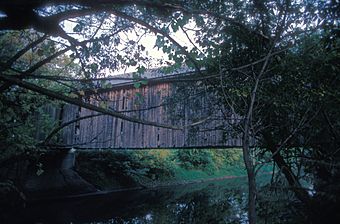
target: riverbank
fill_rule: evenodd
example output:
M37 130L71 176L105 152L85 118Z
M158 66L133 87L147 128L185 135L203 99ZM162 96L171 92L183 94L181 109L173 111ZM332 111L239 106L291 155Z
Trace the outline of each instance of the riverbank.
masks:
M22 189L27 199L32 200L65 198L80 195L90 195L108 192L123 191L137 189L153 189L161 187L175 186L243 177L247 176L243 165L241 149L193 149L179 150L155 149L153 150L141 150L137 151L131 150L88 152L90 151L64 152L56 153L52 151L45 151L38 160L41 165L37 171L34 166L35 162L26 168L27 176L23 181Z
M198 183L211 180L215 180L245 175L240 149L193 149L179 150L156 149L152 150L136 150L101 151L91 152L78 150L76 153L67 151L40 151L27 155L26 159L18 160L16 168L20 168L21 172L14 172L22 175L19 177L7 175L3 180L10 179L18 180L15 182L10 182L2 188L1 195L7 198L8 185L12 186L17 191L18 198L22 192L27 199L60 198L76 195L90 194L98 192L115 191L121 191L131 189L155 188L165 186L183 185L193 183ZM6 170L12 170L10 166Z
M246 174L243 163L241 150L237 149L199 149L174 150L159 149L150 151L149 150L131 151L108 151L88 152L78 151L76 157L75 170L87 181L92 184L98 189L103 191L125 189L138 187L150 188L160 186L177 185L200 182L207 180L216 180L225 178L246 176Z

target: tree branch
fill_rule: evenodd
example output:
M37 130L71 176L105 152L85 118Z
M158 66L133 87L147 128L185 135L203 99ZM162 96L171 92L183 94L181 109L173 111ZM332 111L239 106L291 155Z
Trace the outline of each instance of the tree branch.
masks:
M46 34L36 40L30 43L21 50L18 52L3 65L0 71L3 71L7 69L12 66L13 63L23 55L30 49L34 47L45 40L48 36Z
M50 133L45 139L42 143L44 145L48 144L54 135L58 133L58 132L64 128L69 125L85 119L91 118L104 115L105 114L94 114L92 115L91 115L80 117L76 119L72 120L62 124L54 129Z
M156 122L142 120L135 118L127 116L116 111L110 110L105 109L88 103L86 103L78 99L75 99L53 91L40 87L31 83L26 82L19 79L13 78L13 77L0 74L0 80L6 81L27 89L41 94L46 96L66 102L75 105L91 110L108 115L128 121L145 125L147 125L165 128L170 129L178 130L182 130L183 128L175 126L165 124L161 124Z
M168 39L179 48L182 53L188 57L188 58L193 64L196 70L200 75L201 73L200 66L198 65L196 60L192 57L191 56L182 45L181 45L168 34L167 33L152 26L144 21L126 14L119 11L113 10L109 10L106 12L110 12L119 17L124 18L130 21L132 21L147 28L151 31L162 35Z

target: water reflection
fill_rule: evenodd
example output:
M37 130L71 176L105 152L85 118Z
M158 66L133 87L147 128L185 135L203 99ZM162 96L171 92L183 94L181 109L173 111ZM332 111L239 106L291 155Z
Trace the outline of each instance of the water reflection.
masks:
M206 183L186 185L149 190L137 190L133 191L116 193L78 200L31 205L21 213L22 223L92 223L96 224L117 223L131 224L148 223L162 224L163 223L183 223L187 224L194 223L247 223L247 216L245 211L247 194L245 194L247 185L245 178L228 180Z

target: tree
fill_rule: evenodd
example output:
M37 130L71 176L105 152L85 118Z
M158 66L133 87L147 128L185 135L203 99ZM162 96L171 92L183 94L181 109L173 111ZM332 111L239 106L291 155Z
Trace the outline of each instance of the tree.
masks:
M264 93L267 110L262 114L267 128L259 133L262 137L262 146L272 152L272 156L291 186L296 195L308 206L310 214L314 221L333 217L329 212L322 213L316 204L323 203L331 207L330 198L336 198L337 192L326 188L324 184L338 186L335 180L339 174L337 165L339 161L337 133L339 129L338 122L334 116L339 113L337 96L338 92L336 87L338 82L337 74L339 70L338 60L340 55L335 50L339 43L331 32L325 31L322 35L303 37L298 49L288 52L280 63L275 72L277 76L267 87ZM306 179L312 182L317 193L312 197L301 183ZM271 98L267 98L269 92L274 93ZM319 188L322 181L324 186Z
M239 40L233 45L227 46L228 51L216 67L220 67L221 77L220 85L222 89L221 94L222 100L245 119L238 126L244 134L243 141L243 147L244 151L249 151L249 147L245 150L250 136L257 141L262 150L258 152L254 152L243 157L249 161L248 169L253 177L251 155L262 155L269 151L271 155L264 161L269 162L272 158L287 180L296 197L305 203L312 218L316 214L320 214L313 198L302 184L301 167L305 166L303 162L298 159L292 162L292 158L307 156L309 150L315 150L314 146L304 143L311 140L309 133L318 133L315 128L325 130L327 122L314 123L319 115L320 108L329 103L333 106L334 102L323 99L322 103L315 99L321 99L318 90L318 97L314 97L309 91L314 88L323 87L334 93L336 82L335 74L338 68L335 62L338 56L334 51L336 47L329 51L322 53L324 61L315 55L311 57L307 52L311 53L311 49L316 50L320 55L320 45L310 42L308 47L301 42L306 41L305 34L298 33L297 35L288 32L284 28L292 21L284 18L291 16L289 12L294 5L287 4L282 13L283 17L282 25L278 24L277 29L271 28L271 23L264 24L267 31L272 30L267 36L274 40L272 44L264 45L251 43L255 38L246 37L239 34ZM334 42L338 37L334 35L333 18L325 18L325 24L312 25L302 32L313 33L319 37L325 35L326 39L333 40L330 45L335 46ZM260 56L262 51L267 49L268 54L262 53L262 60L251 63L248 58L253 59ZM332 8L328 6L313 5L319 7L320 11ZM322 77L332 77L321 82L318 77L315 81L315 76ZM232 48L238 43L244 43L241 48ZM306 147L300 153L297 146ZM302 132L308 128L308 137ZM310 65L312 61L318 68ZM238 62L241 69L236 69ZM337 130L334 125L330 130ZM307 55L298 53L306 51ZM333 155L332 159L336 160L337 156ZM288 64L290 65L284 68L280 67ZM337 148L334 141L332 147ZM308 17L301 16L308 21ZM240 66L245 63L249 66ZM333 33L329 37L329 32ZM281 107L277 110L273 108ZM258 156L257 160L262 160ZM292 46L289 42L294 43Z
M0 107L2 116L0 120L1 124L1 146L4 150L8 150L12 148L19 148L21 150L27 147L36 145L40 133L50 130L54 124L54 120L43 111L47 109L46 105L54 105L58 108L59 102L50 100L46 97L38 95L34 92L24 89L22 89L17 86L13 86L1 95L1 105ZM0 38L0 44L2 49L1 56L2 62L10 59L18 48L22 48L24 44L29 44L32 38L45 39L47 36L35 36L35 33L24 31L22 32L12 32L4 33ZM38 50L29 49L16 61L15 66L17 70L26 68L42 59L44 52L49 52L53 46L52 42L47 42ZM40 72L47 72L52 75L56 74L62 77L66 74L72 73L77 70L77 66L67 56L63 56L54 61L55 63L44 67ZM38 85L47 86L51 89L59 91L66 91L65 86L55 83L51 83L45 80L34 80L33 83ZM58 68L68 65L62 71Z
M288 154L294 146L302 146L301 140L293 143L291 138L298 138L302 136L297 133L306 128L306 124L313 120L318 112L313 110L315 101L311 102L311 95L303 88L297 86L297 81L302 82L306 85L314 85L305 80L311 75L305 68L309 63L305 61L299 67L293 66L288 70L294 70L293 80L287 81L287 69L280 68L286 61L302 61L294 53L303 47L300 42L305 34L314 33L320 37L325 30L331 30L335 17L325 17L324 24L316 24L310 25L314 19L305 14L292 13L304 5L286 3L281 6L278 2L277 8L282 10L277 12L278 16L274 19L267 4L254 4L258 14L258 30L262 30L267 38L263 39L258 36L250 36L235 29L229 29L226 33L228 40L223 50L224 54L211 71L220 72L220 80L214 85L213 89L220 87L221 100L235 113L241 116L241 121L237 125L237 129L243 133L243 147L245 163L247 168L250 191L249 196L249 210L250 219L256 221L255 200L256 196L255 171L255 166L253 159L260 160L253 155L262 154L266 152L256 152L254 148L250 148L250 139L258 139L257 143L265 151L269 150L271 155L267 162L273 159L285 177L297 197L306 204L312 213L317 210L312 208L314 203L308 192L301 183L301 177L297 176L296 169L302 165L301 161L297 164L293 164L280 154L281 150ZM276 122L272 121L284 112L280 110L270 110L282 102L277 98L284 97L288 100L296 99L295 93L301 98L292 104L285 104L287 118ZM330 5L323 5L316 2L310 4L310 10L330 11L334 8ZM304 29L296 28L297 33L289 32L292 25L297 25L292 18L303 18L302 23L308 27ZM282 126L287 123L290 118L294 118L284 133ZM335 66L335 58L328 53L326 58L330 55L332 63L326 63ZM278 93L276 88L285 88L282 92ZM286 80L290 88L283 84L282 80ZM330 88L334 88L333 84L324 84ZM300 114L294 113L297 105ZM296 72L304 75L296 77ZM286 57L293 54L296 56L292 58ZM278 76L276 66L280 72ZM272 114L268 118L265 114ZM254 58L262 58L255 61ZM305 71L299 71L300 67ZM255 16L254 25L257 21ZM274 87L275 83L279 85Z

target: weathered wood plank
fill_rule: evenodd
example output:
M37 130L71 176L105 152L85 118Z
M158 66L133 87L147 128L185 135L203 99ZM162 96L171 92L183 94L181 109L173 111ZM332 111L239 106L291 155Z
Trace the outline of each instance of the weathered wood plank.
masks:
M224 138L222 130L214 130L214 127L223 125L223 121L217 120L201 124L196 127L186 128L182 131L161 128L128 122L109 116L100 116L80 121L79 126L79 136L76 136L75 123L64 129L63 134L64 143L70 145L75 143L78 147L89 148L87 147L104 148L154 148L159 147L169 148L192 147L217 146L240 146L240 138L232 138L228 137ZM146 86L136 89L130 86L106 93L102 93L102 98L108 99L108 106L118 111L127 111L136 110L131 112L123 112L124 114L146 120L175 125L182 125L186 126L194 122L194 117L196 116L202 119L210 115L208 109L210 101L208 94L203 94L197 99L199 106L197 109L197 102L194 102L192 97L185 99L177 105L161 106L168 97L172 97L175 92L173 83L157 83L157 84ZM68 105L64 107L63 116L63 121L66 122L80 116L84 116L96 113L82 107L79 116L77 107ZM177 108L177 112L183 116L179 120L171 119L170 108ZM214 115L216 117L222 117L221 111L217 110ZM136 97L137 92L142 95L142 101ZM233 117L236 123L237 115ZM197 132L192 132L193 128ZM90 100L94 103L94 100Z

